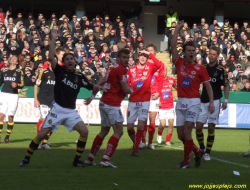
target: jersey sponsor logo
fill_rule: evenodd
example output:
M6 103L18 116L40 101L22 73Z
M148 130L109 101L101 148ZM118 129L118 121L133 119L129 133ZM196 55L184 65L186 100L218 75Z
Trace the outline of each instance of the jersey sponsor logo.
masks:
M184 70L185 68L184 64L181 68L181 70Z
M191 74L194 75L196 74L196 71L191 71Z
M140 102L136 102L136 107L141 107L142 105L142 103Z
M134 69L130 69L131 72L135 72L136 68L132 68Z
M46 84L55 85L55 81L53 80L48 80Z
M197 70L200 70L200 67L197 66L193 67Z
M77 73L76 71L75 75L82 76L82 74L81 73Z
M136 74L132 74L132 77L135 78L136 76Z
M170 83L173 83L173 80L169 80Z
M36 80L36 85L40 85L41 84L41 80L39 79Z
M154 83L155 81L155 76L153 76L151 80L151 83Z
M128 82L127 76L126 75L122 75L122 81L127 82Z
M4 81L16 81L16 78L14 77L4 77Z
M51 117L56 118L57 118L57 115L54 113L50 113Z
M78 85L73 83L69 80L66 79L68 78L64 78L62 81L63 83L70 87L74 89L77 89L78 87ZM83 78L82 80L84 81ZM83 84L84 84L84 83L83 82Z
M169 92L164 92L163 95L163 99L169 99L170 95L169 97Z
M146 109L142 109L142 114L144 115L148 115L148 110Z
M143 81L139 81L137 82L136 83L136 89L140 89L142 87L143 83Z
M86 80L82 79L82 83L86 86L88 83L84 81Z
M217 81L216 78L211 78L211 82L216 82Z
M107 83L106 82L103 86L104 88L109 89L110 89L111 85Z
M182 86L186 87L190 87L191 83L191 78L188 78L184 77L182 81Z

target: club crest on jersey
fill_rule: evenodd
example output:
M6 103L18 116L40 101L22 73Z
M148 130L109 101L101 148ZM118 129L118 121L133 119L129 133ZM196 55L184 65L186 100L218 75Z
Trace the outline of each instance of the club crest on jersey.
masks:
M164 92L163 95L163 99L169 99L169 92Z
M182 81L182 86L186 87L190 87L191 83L191 78L188 78L184 77Z
M78 77L77 75L74 82L77 83L78 83Z
M214 74L214 78L215 77L218 75L217 70Z
M191 71L191 74L194 75L196 74L196 71Z
M16 72L12 75L15 77L17 75Z
M140 89L142 87L143 83L143 81L139 81L137 82L136 83L136 89Z
M143 72L143 75L147 75L149 73L147 72Z
M200 70L200 67L197 66L193 67L197 70Z
M49 75L48 78L51 78Z
M184 70L185 68L184 64L181 68L181 70Z

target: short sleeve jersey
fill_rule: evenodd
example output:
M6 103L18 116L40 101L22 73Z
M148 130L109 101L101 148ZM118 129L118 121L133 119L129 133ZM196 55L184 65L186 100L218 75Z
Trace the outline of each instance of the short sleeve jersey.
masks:
M210 78L206 69L203 65L201 65L196 62L193 64L189 64L185 63L184 59L178 57L175 64L176 66L177 75L178 95L179 98L200 98L200 96L201 96L199 92L200 84L203 83L210 81Z
M56 103L65 108L75 109L75 105L78 93L79 93L81 87L83 87L89 90L93 90L93 85L90 83L88 81L82 73L78 72L69 72L63 67L57 64L54 70L56 84L54 89L55 101Z
M46 70L42 70L39 75L37 80L36 81L36 85L41 88L40 89L38 95L38 99L41 105L42 104L46 105L50 107L54 99L54 93L55 77L54 73L49 69L44 69Z
M174 102L172 90L173 86L175 88L177 87L177 83L174 78L168 77L167 78L163 80L162 88L160 94L160 109L168 110L169 109L173 109L174 107Z
M160 93L161 89L160 88L162 85L163 80L164 76L165 68L164 64L161 61L161 67L156 71L152 77L151 84L151 95L156 93Z
M107 92L104 92L102 97L101 100L102 102L111 106L120 107L121 105L121 103L124 99L126 94L123 91L120 82L127 82L127 69L119 63L116 63L107 71L106 76L106 81L103 87L106 88Z
M0 74L2 75L0 78L0 87L3 84L2 92L13 94L18 94L18 88L22 88L24 85L24 75L22 70L18 69L11 70L9 69L5 69L7 70L2 70L4 71ZM17 84L17 88L13 88L12 86L12 82L18 83Z
M219 99L224 95L222 95L221 86L227 86L228 84L228 77L227 73L224 68L223 66L217 64L212 67L209 66L209 64L205 64L207 65L204 65L208 72L209 76L210 76L211 80L210 82L213 90L213 94L214 100ZM201 97L201 102L204 103L210 102L209 101L209 99L205 85L204 87L203 85L203 89Z

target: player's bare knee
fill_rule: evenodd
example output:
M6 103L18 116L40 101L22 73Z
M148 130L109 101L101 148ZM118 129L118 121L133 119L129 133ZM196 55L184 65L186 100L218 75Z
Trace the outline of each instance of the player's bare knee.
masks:
M15 116L8 116L8 122L13 123L14 117Z

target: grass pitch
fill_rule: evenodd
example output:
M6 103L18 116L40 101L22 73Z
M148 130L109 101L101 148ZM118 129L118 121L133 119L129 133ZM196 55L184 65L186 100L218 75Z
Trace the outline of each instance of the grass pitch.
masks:
M62 125L57 132L53 134L50 140L52 146L52 150L37 150L32 157L29 166L25 168L18 167L24 157L28 146L30 142L36 135L36 124L15 124L14 129L11 135L9 144L0 143L0 190L74 190L78 189L99 190L161 190L165 189L172 190L182 190L191 189L189 185L200 185L213 184L217 185L228 184L226 185L245 184L248 186L244 189L250 189L250 159L242 156L249 148L249 131L245 130L236 130L216 129L215 141L211 156L213 160L209 161L202 160L202 165L198 168L194 167L194 159L191 160L191 168L182 170L175 167L182 161L183 155L183 144L177 139L176 128L174 131L171 147L157 144L155 135L156 150L151 150L147 149L139 151L139 157L132 157L132 143L126 132L126 128L124 128L124 134L120 142L116 151L111 160L118 168L101 168L99 164L107 144L108 138L111 134L106 138L95 160L97 165L84 168L76 168L72 167L72 162L75 155L76 141L79 136L77 132L69 133ZM89 136L86 149L83 155L82 160L86 159L93 141L100 128L99 126L89 126ZM2 141L6 133L6 125L5 123L2 135ZM234 175L233 171L238 171L240 176ZM205 140L207 135L207 129L204 130ZM163 134L163 139L166 137L166 128ZM195 143L197 144L194 133L193 133ZM198 189L206 189L204 188L195 188ZM217 188L208 188L211 189L219 189Z

